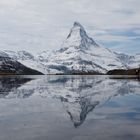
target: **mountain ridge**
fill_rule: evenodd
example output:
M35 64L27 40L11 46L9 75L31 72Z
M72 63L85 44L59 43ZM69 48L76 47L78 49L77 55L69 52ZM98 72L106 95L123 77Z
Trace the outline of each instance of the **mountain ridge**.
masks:
M12 51L7 51L7 50L2 53L2 55L7 55L12 58L29 67L37 70L45 74L76 74L80 73L87 74L91 73L92 74L105 74L109 71L119 69L123 69L125 70L134 68L138 68L140 60L140 55L131 56L124 54L120 54L111 50L110 49L99 46L92 38L88 36L83 26L78 22L74 22L73 26L70 31L66 39L59 50L53 51L43 51L39 53L36 55L34 55L26 51L20 51L16 52Z
M0 54L4 54L0 56L0 75L40 75L44 74L38 71L33 69L26 66L25 66L19 62L9 57L8 54L4 53L5 52L0 52Z

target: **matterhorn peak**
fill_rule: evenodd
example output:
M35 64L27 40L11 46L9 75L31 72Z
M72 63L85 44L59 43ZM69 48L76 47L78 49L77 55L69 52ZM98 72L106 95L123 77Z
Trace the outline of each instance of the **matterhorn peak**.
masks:
M73 28L77 28L77 27L83 30L84 30L84 27L78 22L74 22L73 27Z
M73 27L71 29L71 33L76 32L80 34L78 35L83 35L87 36L86 32L83 26L78 22L74 22Z
M90 47L91 46L98 46L94 41L93 39L88 36L83 26L78 22L74 22L73 27L72 27L68 36L66 40L63 45L63 47L76 47L84 49L82 48L86 49L84 48L89 49Z
M67 38L67 39L73 37L74 35L74 39L76 37L80 38L78 37L81 37L84 35L87 36L86 33L86 32L83 26L78 22L74 22L73 27L72 27L70 32ZM81 35L82 33L82 36ZM76 35L76 36L75 37L75 35Z

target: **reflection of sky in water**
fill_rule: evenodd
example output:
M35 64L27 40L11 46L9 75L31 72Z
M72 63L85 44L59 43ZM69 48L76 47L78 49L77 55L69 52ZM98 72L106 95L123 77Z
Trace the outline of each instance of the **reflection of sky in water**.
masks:
M99 114L105 116L107 117L105 118L114 119L132 119L133 121L137 121L135 120L140 119L140 106L139 104L140 100L140 96L136 95L125 95L127 96L123 96L115 98L107 102L101 106L99 108L101 111L103 107L104 110L109 110L106 112L103 111Z
M10 140L8 139L21 140L60 140L64 139L71 140L105 140L103 139L112 140L139 140L140 136L139 132L140 128L140 83L136 80L126 80L128 79L120 80L110 79L103 77L94 77L74 76L70 77L62 76L50 77L39 77L33 80L31 78L19 79L11 78L9 79L1 78L0 95L0 140ZM77 127L74 127L76 123Z
M103 138L111 140L121 140L125 139L130 140L136 140L140 139L139 128L140 130L140 103L139 105L140 100L140 96L136 95L126 95L124 96L117 97L113 99L112 99L99 107L100 108L95 109L93 114L90 114L87 120L87 124L90 125L94 124L94 127L96 127L95 132L98 136L97 135L97 139L99 138L103 139ZM100 133L103 136L99 136Z

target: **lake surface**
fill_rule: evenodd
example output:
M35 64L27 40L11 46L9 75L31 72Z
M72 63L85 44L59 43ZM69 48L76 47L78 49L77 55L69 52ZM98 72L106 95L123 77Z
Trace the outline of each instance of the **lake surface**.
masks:
M57 76L23 76L13 77L15 76L0 77L0 140L140 140L140 82L136 79L119 79L106 76Z

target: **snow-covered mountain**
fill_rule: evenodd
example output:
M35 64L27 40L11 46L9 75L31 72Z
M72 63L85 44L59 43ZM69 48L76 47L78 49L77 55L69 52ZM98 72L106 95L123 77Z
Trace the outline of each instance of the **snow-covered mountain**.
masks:
M21 74L19 75L26 74L41 74L41 73L37 71L27 67L20 63L16 60L15 60L10 57L9 56L8 54L4 52L0 52L0 73L3 74Z
M67 38L63 44L61 49L52 54L49 58L48 64L47 64L51 74L53 71L53 69L57 70L63 73L75 73L79 72L92 73L96 72L101 73L105 73L110 70L115 69L125 69L126 67L116 53L106 48L100 47L93 39L89 37L83 27L79 23L75 22Z
M55 74L59 73L60 74L62 73L66 74L79 73L105 73L109 71L110 70L119 69L138 68L140 63L140 55L131 56L114 52L106 48L99 46L92 38L88 36L85 30L81 24L77 22L75 22L69 34L61 47L61 49L54 51L43 51L39 53L36 55L34 55L25 51L14 52L12 51L5 51L6 54L10 57L18 61L24 65L33 69L35 69L45 74Z
M48 72L46 64L47 60L46 58L48 54L45 51L37 54L38 55L34 55L26 51L16 51L18 52L6 50L5 52L8 56L9 57L10 57L15 60L21 63L26 66L39 71L42 73L47 74Z
M140 54L136 54L136 55L130 57L128 65L129 68L140 68Z
M24 51L20 51L16 52L7 50L4 52L9 55L8 56L16 60L20 59L21 60L26 60L30 59L34 60L34 56L28 52Z

